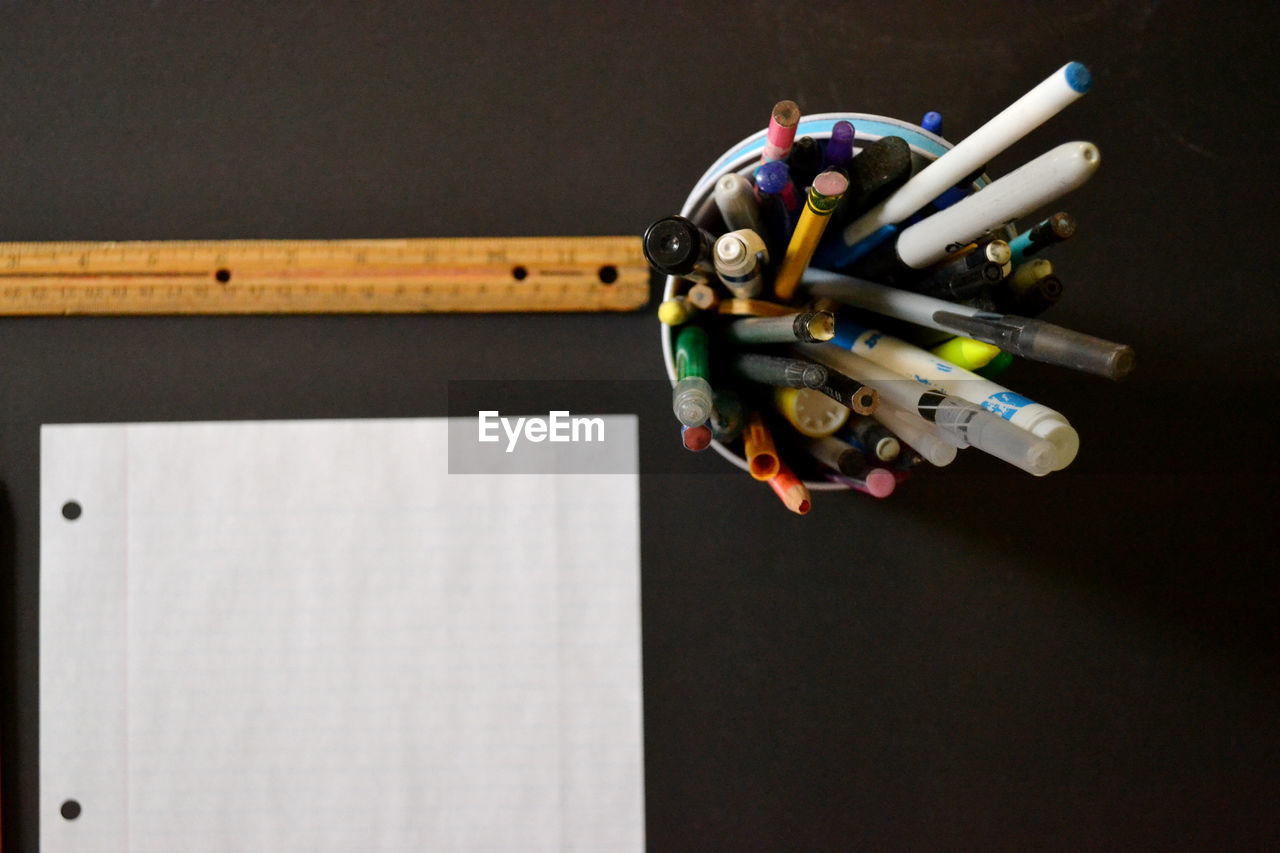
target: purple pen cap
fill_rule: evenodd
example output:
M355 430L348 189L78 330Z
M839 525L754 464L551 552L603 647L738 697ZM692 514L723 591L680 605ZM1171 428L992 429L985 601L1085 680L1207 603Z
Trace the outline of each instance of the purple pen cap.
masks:
M855 133L855 127L849 121L840 121L834 125L825 152L825 165L842 169L847 167L853 156Z
M808 135L824 143L829 141L836 124L846 122L853 125L852 149L855 154L868 145L885 136L896 136L905 140L910 148L915 172L919 170L952 147L949 142L923 129L913 122L862 113L823 113L803 117L797 126L797 137ZM766 172L762 169L761 156L767 132L766 128L742 140L716 159L695 184L679 213L707 229L719 227L720 217L714 201L715 182L728 173L740 174L754 181L758 168L780 191L789 177L784 163L776 163L783 168ZM667 375L675 385L674 337L669 326L660 323L663 356ZM714 439L708 445L737 468L748 470L747 461ZM805 485L813 491L846 490L848 486L822 481L805 480ZM664 286L663 301L673 298L680 279L668 275ZM985 175L973 182L976 188L990 182ZM779 186L776 181L785 174Z

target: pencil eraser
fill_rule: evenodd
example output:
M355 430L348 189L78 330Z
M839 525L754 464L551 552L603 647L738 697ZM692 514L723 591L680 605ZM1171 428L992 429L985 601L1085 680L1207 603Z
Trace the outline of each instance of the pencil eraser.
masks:
M821 173L813 180L813 189L823 196L830 196L842 194L848 189L849 180L841 171L829 170Z
M867 492L874 497L881 498L889 496L894 490L896 483L896 479L892 473L886 469L880 468L873 468L865 477Z

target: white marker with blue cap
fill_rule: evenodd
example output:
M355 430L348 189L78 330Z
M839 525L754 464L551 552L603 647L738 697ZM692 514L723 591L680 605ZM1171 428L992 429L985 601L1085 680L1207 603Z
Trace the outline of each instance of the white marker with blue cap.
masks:
M851 247L885 226L903 221L1090 90L1092 80L1090 71L1080 62L1069 62L913 177L891 196L849 225L842 234L844 245Z

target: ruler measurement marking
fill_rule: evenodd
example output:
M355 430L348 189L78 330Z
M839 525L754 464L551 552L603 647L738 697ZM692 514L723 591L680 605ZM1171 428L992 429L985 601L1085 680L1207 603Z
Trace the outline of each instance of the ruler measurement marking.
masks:
M466 311L632 310L647 303L649 274L637 238L437 238L394 240L120 242L116 243L0 243L0 314L123 314L348 313Z
M178 277L187 278L205 278L212 277L212 273L206 274L197 272L177 271L100 272L63 272L48 270L41 271L18 271L0 275L4 279L21 279L34 280L47 279L96 280L114 278L131 280L141 278Z

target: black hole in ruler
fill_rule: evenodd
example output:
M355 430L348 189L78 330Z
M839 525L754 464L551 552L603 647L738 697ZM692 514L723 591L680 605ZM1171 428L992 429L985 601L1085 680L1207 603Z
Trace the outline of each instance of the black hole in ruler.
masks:
M599 268L598 274L599 280L604 284L612 284L618 279L618 272L616 267L612 265L606 265Z
M526 278L528 274L527 269L523 266L515 266L512 270L513 277L517 280L522 280Z
M80 816L81 812L81 806L76 800L70 799L61 804L60 812L62 817L67 820L74 820Z
M215 278L218 282L223 283L229 282L231 275L230 271L224 268L222 269L218 269L215 273Z
M76 520L82 515L82 507L77 501L68 501L63 506L61 511L63 516L68 520Z

